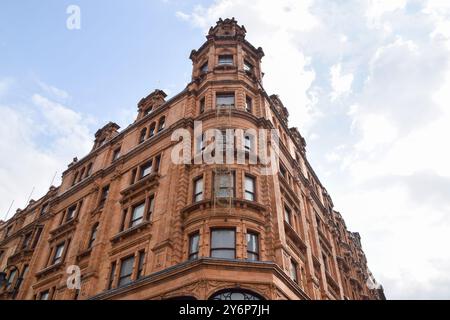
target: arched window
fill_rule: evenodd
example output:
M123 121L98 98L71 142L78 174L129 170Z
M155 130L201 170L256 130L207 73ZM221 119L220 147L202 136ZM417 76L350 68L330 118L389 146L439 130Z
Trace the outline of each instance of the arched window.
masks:
M160 131L164 130L165 126L165 116L164 116L159 119L158 132L162 132Z
M143 143L145 141L147 130L148 129L144 128L141 131L139 141L139 143Z
M155 134L156 124L154 121L150 126L149 132L149 136L150 138L154 136Z
M227 289L218 292L211 296L209 300L265 300L264 298L257 294L253 292L248 290L236 289Z

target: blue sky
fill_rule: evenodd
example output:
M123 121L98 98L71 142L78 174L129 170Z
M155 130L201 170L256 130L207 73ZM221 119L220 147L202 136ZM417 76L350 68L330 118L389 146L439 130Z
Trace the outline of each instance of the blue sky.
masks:
M31 190L35 187L32 198L38 198L46 192L56 171L58 178L74 156L82 157L91 149L94 132L109 121L114 121L125 127L134 120L138 101L156 88L162 88L171 96L182 90L190 79L191 65L188 54L204 42L207 30L220 17L234 17L247 28L249 41L265 50L266 56L263 60L264 84L268 92L279 94L290 113L290 125L298 127L307 140L309 159L351 230L360 231L372 272L383 285L389 298L450 298L450 257L447 246L450 241L450 158L447 139L450 135L450 64L450 3L445 0L347 0L343 1L313 0L286 0L146 1L142 0L124 1L63 1L59 0L23 1L4 0L0 5L0 152L0 220L14 200L12 215L17 207L24 207ZM81 10L81 30L67 30L68 5L78 5Z

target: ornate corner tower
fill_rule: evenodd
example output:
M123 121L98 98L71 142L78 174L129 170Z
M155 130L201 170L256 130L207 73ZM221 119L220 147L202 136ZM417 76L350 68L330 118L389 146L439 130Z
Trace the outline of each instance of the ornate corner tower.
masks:
M193 63L192 80L182 92L167 100L164 92L158 89L139 102L136 121L121 132L116 124L110 123L97 132L93 150L81 159L74 159L62 176L61 184L5 222L0 222L0 269L7 269L11 285L0 293L2 299L243 299L247 300L280 299L382 299L384 295L368 270L359 234L347 231L342 215L334 210L331 198L306 158L306 143L298 129L289 127L288 110L277 95L268 95L263 87L261 64L265 52L246 41L246 29L233 18L218 21L209 31L206 42L189 56ZM66 267L78 265L82 274L81 289L73 290L66 286ZM257 150L276 145L277 155L270 173ZM235 161L211 161L205 155L210 154L213 160L225 153ZM276 132L262 142L257 139L262 131Z

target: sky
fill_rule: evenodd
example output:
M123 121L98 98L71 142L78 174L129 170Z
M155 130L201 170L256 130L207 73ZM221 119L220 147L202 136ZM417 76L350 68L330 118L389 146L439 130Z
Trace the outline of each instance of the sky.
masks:
M337 210L343 215L350 230L359 231L371 271L384 288L388 299L450 299L450 154L448 141L450 133L450 2L446 0L334 0L269 1L219 0L214 1L146 0L121 1L117 0L76 1L52 0L30 1L2 0L0 7L0 220L12 216L17 208L24 208L29 197L37 199L46 193L51 183L58 184L62 173L74 157L82 158L91 148L96 130L112 120L124 128L134 121L138 101L156 88L164 89L170 97L181 91L190 80L191 70L190 52L204 43L206 31L220 18L234 17L247 28L247 40L257 47L262 46L266 54L263 60L264 85L269 94L279 94L290 114L290 126L298 127L307 141L307 156L321 181L332 197ZM79 7L81 15L79 30L68 28L67 21L72 15L66 11L71 4Z

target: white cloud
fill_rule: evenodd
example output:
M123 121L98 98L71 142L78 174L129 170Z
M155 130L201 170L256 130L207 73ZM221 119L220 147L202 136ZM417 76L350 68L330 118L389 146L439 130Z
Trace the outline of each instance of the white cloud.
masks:
M342 74L342 67L340 63L339 64L333 65L330 70L331 84L333 91L331 94L331 100L336 100L341 96L350 93L354 77L352 73L346 74Z
M280 93L291 114L291 125L299 127L308 139L308 153L315 167L350 228L360 232L372 272L384 286L388 298L448 298L450 294L450 278L448 274L450 255L446 246L450 241L450 151L446 146L450 131L450 67L450 3L446 1L371 0L346 2L337 4L323 0L307 1L299 4L288 1L260 1L220 0L208 7L198 7L192 12L179 16L206 31L217 19L235 16L239 22L246 25L249 41L264 48L267 56L263 61L266 87L271 91Z
M23 208L27 205L26 201L34 187L32 198L37 199L46 193L55 174L57 171L56 179L53 184L58 186L61 174L73 157L86 155L92 146L92 135L89 130L90 118L78 113L63 105L55 102L39 94L34 94L31 98L30 104L20 105L9 103L0 103L0 118L2 122L0 129L0 152L2 156L0 160L0 206L0 219L4 219L11 202L15 201L13 207L9 213L9 218L15 212L15 208Z

